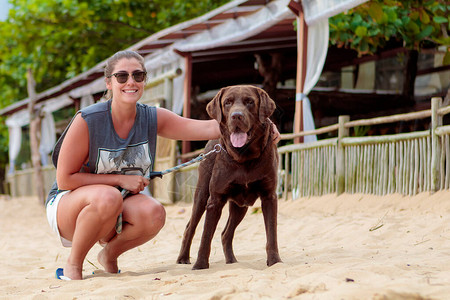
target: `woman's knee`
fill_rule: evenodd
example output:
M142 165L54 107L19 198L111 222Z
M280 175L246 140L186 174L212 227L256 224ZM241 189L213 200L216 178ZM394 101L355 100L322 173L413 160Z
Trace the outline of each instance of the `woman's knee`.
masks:
M90 202L93 207L99 212L99 215L108 218L112 216L116 216L122 211L123 207L123 199L120 192L116 188L112 187L102 187L97 190L93 193L92 193Z
M155 219L158 225L160 230L165 224L166 216L166 212L164 207L162 204L158 203L156 206L155 213L154 212Z
M166 217L166 213L165 209L163 205L153 200L149 203L141 210L140 209L141 215L141 219L146 226L148 231L150 231L155 234L159 232L162 228L164 226Z

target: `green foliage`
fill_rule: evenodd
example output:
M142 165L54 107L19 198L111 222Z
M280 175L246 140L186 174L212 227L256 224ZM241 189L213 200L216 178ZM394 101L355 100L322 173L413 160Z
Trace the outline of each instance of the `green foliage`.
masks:
M17 96L24 96L25 78L25 70L30 67L33 71L37 84L37 91L45 90L92 67L118 50L123 49L164 28L199 15L225 2L224 0L183 1L113 0L81 1L75 0L13 0L8 20L1 25L0 34L3 38L0 42L0 67L3 72L13 77L22 89Z
M8 128L5 123L5 117L0 117L0 135L3 137L0 141L0 153L4 153L4 154L8 153L8 144L9 140L5 137L9 136L8 132ZM8 157L4 155L0 155L0 166L2 166L6 165L8 161Z
M22 128L22 145L20 149L20 151L16 159L15 163L16 169L21 170L23 165L29 165L28 168L31 164L30 160L31 156L31 147L30 143L29 126L25 126L27 127Z
M447 45L447 53L444 63L450 60L448 48L450 44L450 39L448 36L450 28L450 6L444 1L419 1L407 0L403 1L389 0L372 0L354 8L345 13L342 13L330 19L330 43L339 47L346 47L356 50L361 55L374 53L380 48L386 45L389 40L403 41L404 45L409 48L419 50L425 47L432 47L440 45Z
M13 77L6 73L0 65L0 103L0 108L5 107L13 103L15 98L16 100L20 93L20 88L19 83L16 82ZM8 128L6 125L6 117L0 115L0 172L4 172L2 170L8 162L8 155L7 157L8 150L9 138ZM2 189L0 186L0 192Z
M0 109L27 97L26 84L26 69L31 68L37 84L36 91L41 92L91 68L117 51L124 49L158 31L181 22L201 15L229 1L230 0L177 0L173 1L161 0L10 0L11 7L7 21L0 22ZM8 149L7 130L3 118L0 122L0 150L4 157ZM0 155L0 169L4 167L5 158Z

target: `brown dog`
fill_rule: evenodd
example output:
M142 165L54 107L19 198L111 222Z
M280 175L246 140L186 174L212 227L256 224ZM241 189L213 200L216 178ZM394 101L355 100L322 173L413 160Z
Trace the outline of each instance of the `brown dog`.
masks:
M266 247L267 257L267 265L270 266L281 261L278 251L277 238L277 198L276 193L278 157L276 147L273 143L271 123L268 119L275 109L275 103L264 90L252 86L244 85L222 88L207 107L208 114L219 122L221 133L220 140L208 141L205 151L210 151L218 142L225 150L207 157L199 166L199 177L191 217L186 227L177 263L184 264L190 264L189 254L192 241L197 226L206 208L206 215L203 233L197 259L192 269L204 269L209 267L209 259L212 239L225 204L229 200L229 217L225 228L222 234L222 244L227 264L237 262L232 247L232 241L236 228L245 216L249 206L252 206L259 196L261 202L267 241Z

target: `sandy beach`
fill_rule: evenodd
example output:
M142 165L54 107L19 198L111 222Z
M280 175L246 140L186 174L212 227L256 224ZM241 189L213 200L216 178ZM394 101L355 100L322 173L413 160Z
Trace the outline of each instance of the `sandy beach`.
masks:
M97 245L90 251L84 264L83 281L59 281L54 276L56 268L63 266L70 250L63 247L47 223L44 208L35 198L16 198L0 197L0 299L255 299L450 299L450 191L432 194L426 193L411 197L396 194L385 196L359 195L335 195L279 201L279 217L278 228L280 253L283 263L266 267L265 235L262 213L256 207L251 209L237 230L233 246L239 263L229 265L225 264L220 242L220 233L225 223L227 214L225 209L213 242L209 270L191 271L192 265L175 264L185 226L189 218L191 207L185 203L167 206L167 219L165 227L155 239L119 257L120 274L108 274L98 269L97 254L101 247ZM190 260L195 262L202 228L202 222L193 241Z

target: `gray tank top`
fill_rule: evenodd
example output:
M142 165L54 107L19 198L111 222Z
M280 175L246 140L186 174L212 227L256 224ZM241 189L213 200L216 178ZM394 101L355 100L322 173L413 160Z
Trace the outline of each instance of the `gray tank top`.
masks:
M86 172L100 174L130 174L148 176L153 167L156 148L157 126L157 117L156 108L138 103L136 105L137 112L135 122L126 139L123 139L118 136L113 125L111 113L111 100L94 104L79 111L82 117L87 122L89 133L89 156L88 163L81 168L80 172ZM55 167L56 167L61 146L67 131L73 121L74 117L55 145L52 155L52 160ZM55 181L50 191L46 201L46 205L58 192L57 182Z

